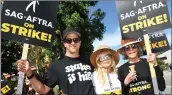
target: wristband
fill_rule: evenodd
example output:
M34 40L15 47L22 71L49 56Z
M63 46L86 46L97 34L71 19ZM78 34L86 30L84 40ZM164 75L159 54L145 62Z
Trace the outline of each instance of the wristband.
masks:
M34 76L33 72L32 75L28 77L27 75L28 80L29 79L32 79Z

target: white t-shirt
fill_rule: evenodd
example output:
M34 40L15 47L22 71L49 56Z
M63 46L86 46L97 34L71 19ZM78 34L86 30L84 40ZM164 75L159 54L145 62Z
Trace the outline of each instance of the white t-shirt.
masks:
M117 94L122 94L122 89L120 81L118 79L118 75L114 73L110 73L109 76L110 79L112 84L110 87L110 85L108 77L108 76L106 73L104 77L105 77L105 84L103 85L100 80L99 78L98 80L98 75L97 71L94 71L92 76L93 78L93 84L95 88L96 93L99 94L110 94L111 92L115 92Z

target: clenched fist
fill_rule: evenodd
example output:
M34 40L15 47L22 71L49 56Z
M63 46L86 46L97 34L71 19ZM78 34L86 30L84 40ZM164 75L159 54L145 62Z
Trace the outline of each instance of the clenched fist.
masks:
M157 64L156 58L156 54L152 53L148 54L147 58L147 62L149 62L153 63L154 66L158 65Z

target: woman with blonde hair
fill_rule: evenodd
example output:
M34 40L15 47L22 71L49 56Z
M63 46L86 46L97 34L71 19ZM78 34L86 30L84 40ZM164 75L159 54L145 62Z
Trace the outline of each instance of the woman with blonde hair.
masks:
M113 50L109 47L105 45L102 45L98 47L95 52L93 52L90 58L91 64L95 67L95 71L93 73L92 78L93 78L92 80L95 88L95 92L98 94L122 94L121 88L121 84L119 80L118 81L118 77L116 69L116 65L118 64L119 60L119 54L115 51Z

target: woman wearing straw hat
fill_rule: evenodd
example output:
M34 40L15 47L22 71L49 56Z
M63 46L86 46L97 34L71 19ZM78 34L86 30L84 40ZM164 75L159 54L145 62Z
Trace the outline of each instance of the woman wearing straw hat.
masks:
M119 60L119 54L115 51L111 49L107 46L106 45L102 45L98 47L95 52L91 55L90 60L92 64L95 68L95 72L94 70L92 77L93 77L93 81L92 79L95 89L96 93L99 94L122 94L121 90L122 90L121 84L119 80L118 79L117 73L116 70L116 64L118 64Z
M163 77L163 73L158 65L156 61L156 57L155 54L152 53L147 56L147 60L145 59L140 58L141 50L142 49L140 49L143 42L140 42L133 39L129 39L127 40L123 40L121 41L122 45L123 46L116 51L124 56L124 60L125 59L129 60L123 65L119 67L118 72L119 79L121 82L122 86L122 90L123 94L133 94L150 95L154 95L154 93L152 81L150 72L149 63L147 62L150 62L154 64L154 66L157 78L158 86L158 87L160 91L164 91L165 89L165 82Z

